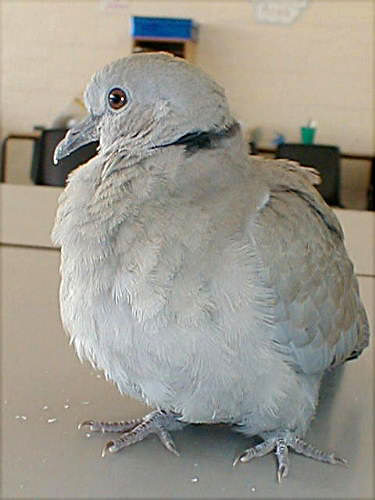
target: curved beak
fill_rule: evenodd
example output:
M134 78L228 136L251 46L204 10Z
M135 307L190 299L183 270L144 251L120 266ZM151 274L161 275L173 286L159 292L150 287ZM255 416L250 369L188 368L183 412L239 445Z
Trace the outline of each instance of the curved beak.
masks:
M89 143L94 142L99 140L99 134L97 128L97 120L91 115L88 116L72 127L68 131L64 138L59 143L55 149L53 161L55 165L62 159L81 147Z

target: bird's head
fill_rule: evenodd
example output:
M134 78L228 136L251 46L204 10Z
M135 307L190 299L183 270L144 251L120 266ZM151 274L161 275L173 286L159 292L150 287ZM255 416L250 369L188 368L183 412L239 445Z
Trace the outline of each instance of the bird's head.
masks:
M101 152L158 148L175 143L185 136L205 132L218 133L229 128L233 123L223 89L199 68L179 58L164 53L135 54L105 66L93 76L85 92L85 103L89 114L85 119L71 129L55 150L55 163L85 144L99 140Z

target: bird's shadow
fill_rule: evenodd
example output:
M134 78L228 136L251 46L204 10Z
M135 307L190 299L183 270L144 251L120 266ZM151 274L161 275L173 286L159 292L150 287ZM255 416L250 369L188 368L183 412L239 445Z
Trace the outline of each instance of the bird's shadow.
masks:
M216 459L221 455L227 462L228 458L228 452L231 456L232 461L247 448L255 445L263 440L257 436L248 437L234 430L230 424L190 424L183 429L181 433L175 433L176 443L180 442L180 447L184 449L184 453L196 455L198 449L200 455Z

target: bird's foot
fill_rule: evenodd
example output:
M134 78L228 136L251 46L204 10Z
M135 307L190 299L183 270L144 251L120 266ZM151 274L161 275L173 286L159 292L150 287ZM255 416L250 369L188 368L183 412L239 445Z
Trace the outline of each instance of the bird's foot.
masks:
M122 449L142 440L151 434L156 434L167 449L176 455L179 455L169 431L181 429L185 425L178 420L178 415L159 410L151 412L142 418L129 421L111 422L100 422L91 420L85 421L79 424L79 428L86 427L92 432L104 432L123 433L119 439L109 441L102 450L102 458L107 452L114 453Z
M338 457L333 453L324 452L314 447L298 437L289 432L274 435L270 433L263 442L253 447L247 449L237 457L233 463L233 467L239 462L245 463L257 457L261 457L275 450L278 464L277 475L278 482L287 477L289 470L288 448L307 457L323 462L331 464L338 464L347 465L347 460Z

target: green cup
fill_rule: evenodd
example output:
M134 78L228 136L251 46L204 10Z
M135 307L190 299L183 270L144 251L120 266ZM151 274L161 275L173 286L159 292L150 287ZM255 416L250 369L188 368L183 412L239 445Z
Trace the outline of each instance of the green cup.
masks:
M301 130L301 139L303 144L313 144L314 142L315 135L316 131L316 128L310 127L301 127L300 132Z

